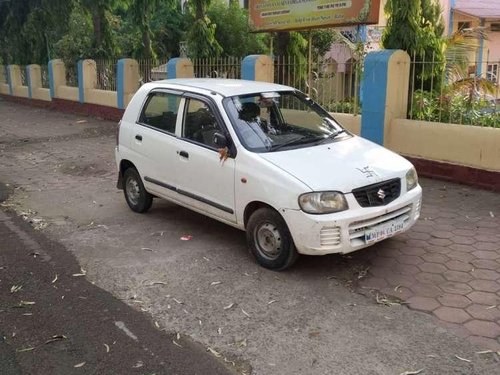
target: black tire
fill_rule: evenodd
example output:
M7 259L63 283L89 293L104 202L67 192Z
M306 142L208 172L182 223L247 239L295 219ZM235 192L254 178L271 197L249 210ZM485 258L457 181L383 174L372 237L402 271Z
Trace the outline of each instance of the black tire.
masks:
M125 199L127 203L131 210L138 213L144 213L148 211L151 207L153 199L152 195L146 191L138 172L135 168L129 168L124 172L123 181L123 188Z
M270 208L260 208L252 214L247 224L246 233L247 242L250 250L260 265L271 270L280 271L290 267L298 259L298 253L293 242L290 232L284 220L278 212Z

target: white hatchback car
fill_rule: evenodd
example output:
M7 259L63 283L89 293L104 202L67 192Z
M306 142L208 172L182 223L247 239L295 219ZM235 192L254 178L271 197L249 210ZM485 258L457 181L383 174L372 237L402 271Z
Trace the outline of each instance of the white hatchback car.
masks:
M132 211L145 212L151 207L153 197L161 197L245 231L249 248L261 265L267 268L281 270L290 266L300 254L321 255L356 251L408 229L419 219L422 193L414 166L404 158L380 146L352 134L343 128L322 108L304 94L290 87L263 82L217 79L173 79L143 85L133 97L124 114L119 127L116 150L116 158L119 174L118 187L124 190L125 198Z

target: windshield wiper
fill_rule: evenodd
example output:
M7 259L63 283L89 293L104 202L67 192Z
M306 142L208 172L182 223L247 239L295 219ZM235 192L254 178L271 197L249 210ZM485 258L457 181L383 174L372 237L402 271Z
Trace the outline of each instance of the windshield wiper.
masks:
M302 136L304 137L297 138L287 142L281 144L275 145L271 147L270 151L275 151L280 149L284 147L298 145L305 144L325 139L322 137L310 137Z
M341 129L337 131L332 133L326 137L322 139L319 143L322 143L328 140L331 140L335 138L340 134L345 132L345 129Z

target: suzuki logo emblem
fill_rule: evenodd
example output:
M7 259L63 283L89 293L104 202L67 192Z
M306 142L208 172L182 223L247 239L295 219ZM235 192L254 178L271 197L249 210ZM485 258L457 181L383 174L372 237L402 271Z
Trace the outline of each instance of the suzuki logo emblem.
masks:
M385 200L384 199L386 196L386 194L383 189L379 189L377 193L377 195L381 200Z

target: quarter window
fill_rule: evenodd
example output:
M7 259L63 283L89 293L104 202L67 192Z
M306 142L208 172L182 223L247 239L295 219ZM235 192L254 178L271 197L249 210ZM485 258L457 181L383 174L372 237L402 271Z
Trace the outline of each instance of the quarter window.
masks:
M181 96L170 93L156 92L151 94L150 94L142 112L139 121L142 124L148 125L154 128L174 134L175 132L176 122Z
M214 134L217 132L223 133L223 132L216 119L212 111L208 105L202 101L195 99L188 99L183 131L183 137L190 140L206 145L212 148L217 148L214 142Z

